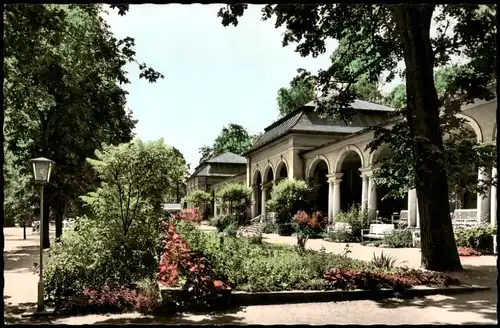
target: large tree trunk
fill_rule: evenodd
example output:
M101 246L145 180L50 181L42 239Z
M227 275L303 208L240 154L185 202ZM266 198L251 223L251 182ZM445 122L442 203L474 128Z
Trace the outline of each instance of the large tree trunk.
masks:
M430 28L434 5L396 5L394 9L394 16L403 47L406 71L407 112L406 117L414 139L414 147L416 178L416 187L420 220L421 238L421 264L426 269L438 271L453 271L462 269L458 254L452 227L448 194L447 176L444 164L444 150L439 115L439 102L434 82L434 56L430 38Z

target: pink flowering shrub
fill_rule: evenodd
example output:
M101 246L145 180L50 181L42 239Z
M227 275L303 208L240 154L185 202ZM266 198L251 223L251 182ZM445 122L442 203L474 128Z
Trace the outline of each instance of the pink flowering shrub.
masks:
M203 216L199 209L195 208L190 208L188 209L184 209L177 213L174 218L178 220L183 220L196 223L200 223L203 219Z

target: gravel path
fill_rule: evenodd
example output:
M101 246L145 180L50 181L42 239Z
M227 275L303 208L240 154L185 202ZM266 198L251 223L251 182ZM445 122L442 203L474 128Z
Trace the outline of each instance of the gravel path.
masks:
M45 318L41 319L21 318L21 313L34 309L36 305L36 288L38 279L31 269L32 264L38 261L38 246L39 236L28 231L26 240L22 240L22 228L4 228L5 240L4 260L5 264L4 274L5 282L4 297L5 307L4 314L6 323L94 324L99 323L115 324L136 323L204 324L382 324L497 324L496 306L497 298L496 280L497 276L496 267L497 257L489 256L461 259L466 271L455 275L465 282L490 286L493 290L453 296L438 295L409 300L359 301L342 302L310 303L286 305L251 306L222 313L214 313L201 315L186 314L168 318L147 317L135 313L118 315L97 315ZM418 268L420 261L419 249L384 249L351 244L351 257L370 260L374 252L378 254L382 252L396 256L401 264ZM345 244L325 242L321 240L309 240L308 247L319 250L323 245L329 252L342 253ZM274 235L265 235L265 241L283 244L295 244L294 237L282 237Z

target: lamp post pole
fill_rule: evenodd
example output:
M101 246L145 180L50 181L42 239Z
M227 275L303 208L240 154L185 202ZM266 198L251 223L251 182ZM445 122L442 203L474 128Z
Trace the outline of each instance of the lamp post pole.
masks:
M43 204L44 206L44 185L43 182L40 186L40 230L39 228L40 234L40 250L39 271L38 294L38 311L45 311L44 298L44 291L43 270L43 243L44 231L43 226L44 228L43 219L44 221L43 215L44 209Z
M39 271L38 294L37 304L38 312L42 312L45 310L44 297L43 265L43 261L44 221L44 185L48 183L50 179L51 172L54 162L52 160L42 157L37 158L29 160L32 164L35 182L40 183L40 221L39 225L40 237L40 248Z

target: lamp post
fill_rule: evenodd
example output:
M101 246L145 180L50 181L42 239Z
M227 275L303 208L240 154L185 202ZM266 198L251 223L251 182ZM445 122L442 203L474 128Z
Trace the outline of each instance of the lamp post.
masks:
M43 269L43 236L44 238L43 230L43 218L44 190L44 185L49 182L52 166L54 162L46 158L41 157L30 160L33 166L34 177L36 182L40 184L40 258L39 271L38 294L38 301L37 305L38 311L45 311L44 298L44 292Z

